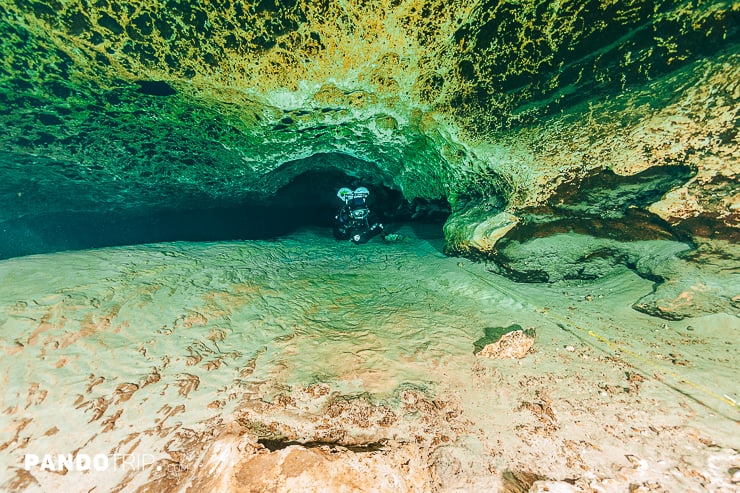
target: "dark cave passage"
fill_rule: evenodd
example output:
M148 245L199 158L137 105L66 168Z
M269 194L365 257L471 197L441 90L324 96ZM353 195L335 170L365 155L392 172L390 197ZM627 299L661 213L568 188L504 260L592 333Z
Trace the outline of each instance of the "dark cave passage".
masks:
M98 211L74 212L57 212L20 218L0 223L0 259L34 254L115 246L176 241L214 241L274 239L305 227L329 228L337 211L342 204L335 194L342 185L353 188L363 185L371 190L370 205L385 222L424 222L438 225L440 231L448 213L447 201L431 202L416 200L409 203L399 191L378 183L349 176L339 169L331 168L305 172L293 178L274 195L266 198L252 198L231 206L201 204L202 207L184 210L169 210L153 209L122 212Z

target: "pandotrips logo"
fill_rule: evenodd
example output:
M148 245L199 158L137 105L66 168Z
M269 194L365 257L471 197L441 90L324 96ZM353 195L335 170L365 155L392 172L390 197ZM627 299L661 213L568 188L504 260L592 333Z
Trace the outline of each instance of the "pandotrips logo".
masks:
M114 454L110 455L100 454L46 454L42 455L32 454L25 454L23 463L26 471L36 470L57 472L66 471L133 471L142 470L154 464L154 456L150 454ZM157 470L162 470L162 466L157 466Z

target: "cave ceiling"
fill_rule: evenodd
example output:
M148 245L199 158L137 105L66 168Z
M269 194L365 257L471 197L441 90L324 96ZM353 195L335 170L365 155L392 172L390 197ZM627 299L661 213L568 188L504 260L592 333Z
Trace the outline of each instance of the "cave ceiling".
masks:
M6 0L0 8L0 154L2 219L60 210L142 208L237 202L255 194L271 195L305 170L294 163L311 164L310 156L338 156L335 165L351 175L375 174L375 182L401 191L407 198L448 199L455 212L478 205L490 213L513 213L558 202L558 192L605 172L632 177L652 168L677 166L693 171L645 207L675 223L706 216L730 228L737 227L737 109L740 96L738 60L740 3L724 1L603 0L522 1L403 0L297 1L73 0Z

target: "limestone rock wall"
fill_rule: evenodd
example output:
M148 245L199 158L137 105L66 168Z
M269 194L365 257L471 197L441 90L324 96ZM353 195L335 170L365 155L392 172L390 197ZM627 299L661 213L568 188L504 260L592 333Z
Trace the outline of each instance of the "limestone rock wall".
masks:
M0 84L1 220L44 211L162 207L237 202L251 195L269 195L305 170L293 163L319 153L348 155L367 163L366 170L343 169L351 174L372 170L378 182L401 190L407 198L447 198L468 230L504 211L518 219L526 208L557 203L560 188L607 169L628 176L655 166L689 165L696 173L651 206L658 215L701 234L731 234L737 228L737 65L740 6L728 1L566 0L559 2L430 0L310 1L304 0L214 1L7 0L0 11ZM464 251L470 239L452 217L448 234L454 250ZM338 159L336 168L359 161ZM705 218L714 224L707 232Z

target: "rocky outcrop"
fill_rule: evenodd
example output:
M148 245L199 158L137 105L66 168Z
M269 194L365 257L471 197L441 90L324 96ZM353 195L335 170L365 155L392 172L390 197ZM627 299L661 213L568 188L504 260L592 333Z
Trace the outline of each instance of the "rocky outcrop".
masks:
M670 320L678 320L715 313L740 313L740 284L738 283L737 262L740 257L740 249L737 245L716 241L699 244L696 250L656 264L637 266L642 270L649 270L652 276L657 276L660 280L656 285L653 292L641 298L633 306L636 310Z
M488 344L476 354L477 356L498 359L506 358L513 359L519 359L524 358L534 344L535 340L533 331L524 331L520 329L518 330L512 330L504 334L497 340Z
M209 469L212 474L195 476L189 480L200 490L241 492L264 491L286 492L295 491L324 491L328 492L361 491L371 485L375 492L419 492L432 490L430 477L422 454L412 446L403 446L383 451L355 452L340 446L324 446L306 447L296 444L272 451L258 445L251 444L247 437L228 435L210 445L200 466ZM155 483L159 491L170 489L175 492L184 481L180 479L179 484L175 480L171 484L161 480Z

